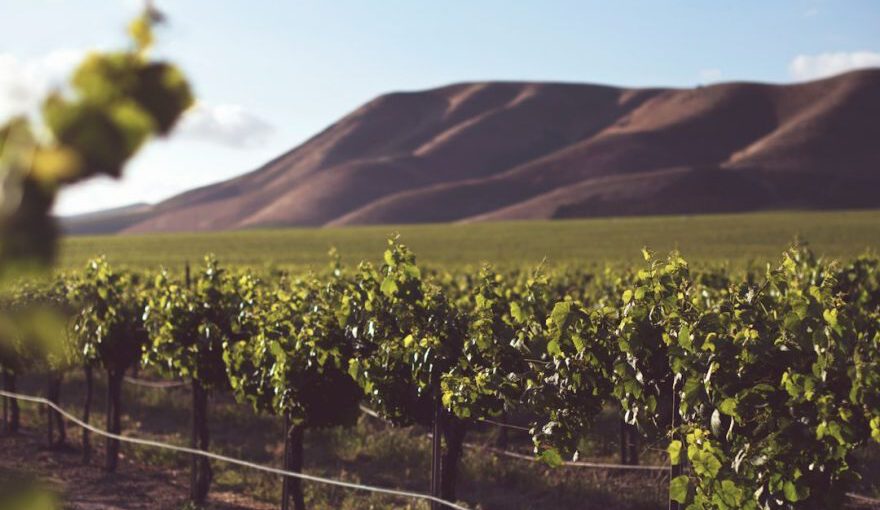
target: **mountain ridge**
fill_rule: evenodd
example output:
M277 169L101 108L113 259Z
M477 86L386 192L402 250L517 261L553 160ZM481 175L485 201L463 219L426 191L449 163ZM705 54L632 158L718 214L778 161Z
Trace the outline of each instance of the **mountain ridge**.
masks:
M384 223L461 222L651 214L708 213L792 208L817 209L880 207L880 174L880 151L876 148L880 126L880 69L869 69L810 82L784 85L739 82L689 88L623 88L590 84L522 82L467 82L422 91L385 94L368 102L299 145L247 174L186 192L115 221L66 220L63 227L70 233L124 233L213 230L287 226L335 226Z

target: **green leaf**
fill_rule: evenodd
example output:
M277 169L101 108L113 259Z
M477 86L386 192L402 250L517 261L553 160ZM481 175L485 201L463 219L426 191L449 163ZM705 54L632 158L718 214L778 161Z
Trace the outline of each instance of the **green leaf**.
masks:
M688 449L688 454L694 473L700 476L704 476L715 477L721 469L721 462L715 455L708 451L703 450L691 444Z
M783 267L790 273L795 273L797 268L796 263L792 260L790 256L786 254L785 258L783 262Z
M276 341L272 341L269 345L270 351L276 358L284 358L286 353L280 343Z
M737 410L737 403L736 399L732 398L725 398L721 403L718 408L721 413L726 415L735 417L739 417Z
M690 331L689 327L685 324L683 324L680 329L678 336L678 342L680 346L688 350L690 350L692 346L692 342L690 336Z
M559 453L556 449L548 449L543 451L541 455L541 460L547 464L552 467L558 467L562 465L564 461Z
M577 334L573 334L571 338L572 342L575 347L576 351L579 353L583 351L585 347L585 343L581 336Z
M827 309L823 311L823 317L828 324L833 327L837 325L837 321L838 313L836 309Z
M783 485L783 493L786 499L791 502L797 502L806 499L809 495L809 488L798 484L792 481L786 481Z
M154 129L153 120L145 111L133 102L123 102L110 111L111 117L116 124L125 141L125 148L127 152L134 153L143 143Z
M674 478L670 481L669 491L670 489L670 499L680 503L685 503L687 499L689 481L687 475L681 475Z
M734 482L730 480L722 480L718 494L722 501L730 508L741 508L743 493L742 489L738 488Z
M552 321L560 330L565 328L571 309L572 302L568 301L561 301L563 302L556 303L550 317Z
M510 309L511 317L520 324L526 320L526 316L519 304L516 302L510 302Z
M634 297L637 300L642 300L644 297L646 293L647 289L643 286L639 287L635 290Z
M193 105L194 99L189 86L182 72L174 66L163 62L156 62L145 67L139 73L140 82L135 93L134 98L142 108L151 115L158 129L159 134L167 134L175 124L186 109Z
M147 50L153 44L152 23L149 13L144 13L144 14L134 19L130 24L128 28L129 33L133 40L134 40L138 50L143 51Z
M395 279L390 277L386 277L383 281L381 285L380 290L384 295L388 297L392 297L398 290L398 285Z
M403 268L405 274L409 277L413 279L421 279L421 272L419 268L414 264L406 264Z
M668 453L670 458L670 463L673 465L679 465L681 461L681 456L682 442L678 440L674 440L670 442L667 448Z

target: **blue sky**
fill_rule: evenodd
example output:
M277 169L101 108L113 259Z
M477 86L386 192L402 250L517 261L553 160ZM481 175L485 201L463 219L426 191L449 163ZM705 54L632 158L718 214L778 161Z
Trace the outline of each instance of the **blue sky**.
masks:
M178 62L191 78L201 102L171 140L155 143L133 162L122 182L102 181L85 184L63 194L57 210L64 214L145 201L154 202L188 188L240 174L293 147L364 102L384 92L427 88L459 81L498 79L588 82L633 86L692 86L720 81L743 80L784 83L817 77L856 67L880 66L880 0L738 0L501 1L497 0L401 1L157 0L157 5L168 14L171 23L160 31L157 52ZM0 117L31 107L89 48L112 48L126 43L122 27L141 4L136 0L0 0Z

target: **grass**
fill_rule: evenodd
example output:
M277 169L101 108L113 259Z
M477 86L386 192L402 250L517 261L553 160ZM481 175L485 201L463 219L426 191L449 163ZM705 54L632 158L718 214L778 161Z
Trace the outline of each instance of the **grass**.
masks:
M267 267L306 268L326 265L328 248L336 246L346 263L380 259L389 234L399 233L402 241L413 249L421 262L434 267L457 268L490 263L499 268L538 264L546 257L551 265L598 265L631 263L640 260L640 249L645 246L660 252L678 249L693 264L730 263L734 268L776 260L783 249L797 236L806 240L820 253L835 257L850 257L871 249L880 249L880 210L835 212L783 212L725 215L677 216L467 224L441 224L308 229L302 228L205 233L158 234L115 236L69 237L62 242L61 267L78 268L94 255L105 254L112 263L122 266L154 268L159 266L180 267L187 261L197 262L207 253L214 253L227 264Z

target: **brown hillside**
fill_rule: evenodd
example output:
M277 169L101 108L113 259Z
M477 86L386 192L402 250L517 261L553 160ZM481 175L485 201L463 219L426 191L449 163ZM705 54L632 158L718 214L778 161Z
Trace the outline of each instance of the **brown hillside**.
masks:
M128 232L228 229L288 225L310 226L447 221L476 221L644 214L694 213L789 208L880 207L880 138L880 70L862 70L819 81L790 85L732 83L692 89L624 89L591 85L536 83L465 83L421 92L388 94L371 101L300 146L251 173L179 195L138 214L99 224L84 218L67 223L71 232L107 229Z

